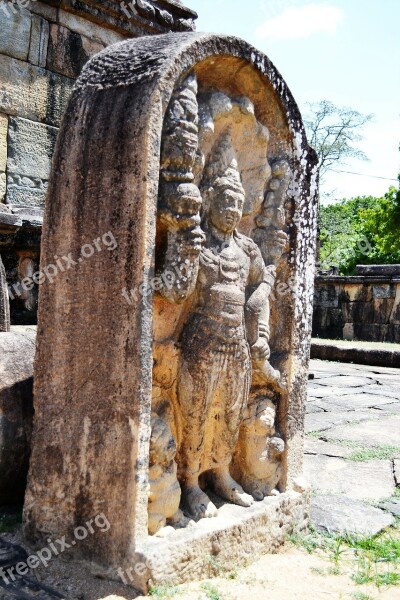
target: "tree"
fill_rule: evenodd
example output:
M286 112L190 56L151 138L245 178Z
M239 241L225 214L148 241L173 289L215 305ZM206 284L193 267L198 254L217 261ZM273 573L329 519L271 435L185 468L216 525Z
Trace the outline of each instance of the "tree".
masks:
M361 160L369 160L363 151L357 148L356 144L364 138L359 131L372 119L374 115L364 115L355 110L345 107L339 107L326 100L315 103L307 103L309 113L304 120L309 143L317 152L319 159L319 170L320 180L323 180L324 175L334 167L342 165L350 158L355 158Z
M324 269L334 266L338 267L341 275L353 274L357 264L391 264L400 263L400 191L394 187L390 187L387 193L382 198L368 197L359 197L320 207L319 222L321 245L320 257L321 265Z

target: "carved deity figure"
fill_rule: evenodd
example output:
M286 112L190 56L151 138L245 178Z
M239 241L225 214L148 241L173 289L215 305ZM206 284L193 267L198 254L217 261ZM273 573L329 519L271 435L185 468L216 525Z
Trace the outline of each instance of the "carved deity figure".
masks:
M280 476L279 464L283 441L276 452L267 438L276 436L273 425L265 430L263 413L248 420L246 432L241 428L248 412L249 398L267 389L274 394L282 391L281 375L269 362L270 312L269 297L275 282L277 264L287 242L287 236L282 229L284 218L283 204L288 180L287 162L281 161L273 165L273 173L260 216L256 218L256 242L238 232L246 198L233 141L233 131L229 124L219 132L205 159L199 147L198 89L195 75L190 74L177 89L165 117L161 155L159 217L160 252L158 270L164 285L159 292L170 303L183 305L180 323L174 337L179 349L179 362L173 406L177 446L176 463L181 492L181 505L187 515L196 519L216 516L217 509L204 490L209 487L223 500L246 507L273 491ZM170 518L165 511L154 511L156 504L165 501L157 496L165 495L158 483L153 482L149 512L152 532L160 528L159 515ZM246 442L257 436L257 450L251 454ZM251 468L240 457L240 448L249 460L261 463ZM201 168L200 184L196 186L194 170Z
M195 296L190 316L181 334L181 364L179 373L178 396L183 425L182 440L178 456L179 473L182 489L182 501L187 512L195 517L215 516L216 508L199 486L199 475L204 473L217 494L228 501L243 506L250 506L253 500L230 475L230 463L238 441L240 426L247 406L251 381L251 356L264 365L265 377L278 376L269 364L269 326L266 320L267 299L273 282L273 275L266 267L259 248L252 240L238 233L237 228L241 219L245 195L228 131L216 144L204 172L201 188L204 214L202 226L207 238L200 254ZM248 339L247 324L253 339Z

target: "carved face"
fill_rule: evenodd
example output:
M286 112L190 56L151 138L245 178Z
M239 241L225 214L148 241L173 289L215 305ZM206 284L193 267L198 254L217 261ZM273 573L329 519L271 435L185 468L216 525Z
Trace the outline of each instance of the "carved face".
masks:
M210 194L208 216L209 221L215 228L224 233L232 233L237 227L242 217L243 204L245 199L244 195L236 189L231 189L227 188L221 189L216 186Z

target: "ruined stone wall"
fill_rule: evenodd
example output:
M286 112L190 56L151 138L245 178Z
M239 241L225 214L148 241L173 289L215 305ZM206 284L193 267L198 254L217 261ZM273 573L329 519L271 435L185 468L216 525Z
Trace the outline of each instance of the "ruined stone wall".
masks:
M74 83L89 58L109 45L128 38L179 31L192 31L197 14L174 0L145 1L95 0L80 2L73 0L0 0L0 256L4 264L8 284L13 286L38 269L42 215L58 129ZM11 298L11 324L36 324L37 284L33 289L21 295L18 290ZM10 218L14 224L10 230Z
M315 287L313 325L313 336L331 339L360 340L378 342L389 342L400 343L400 273L396 275L361 275L350 277L333 276L316 278Z

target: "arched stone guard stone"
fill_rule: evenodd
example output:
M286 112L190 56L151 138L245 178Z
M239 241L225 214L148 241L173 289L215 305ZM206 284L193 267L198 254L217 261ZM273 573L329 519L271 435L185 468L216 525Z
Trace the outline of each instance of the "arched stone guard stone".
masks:
M311 329L316 213L316 157L308 147L299 111L281 75L265 55L237 38L197 33L180 33L130 40L105 49L87 64L73 91L58 138L48 196L42 242L42 270L63 256L72 258L67 267L40 287L38 343L35 372L35 429L28 488L25 503L25 534L40 546L50 537L74 539L74 529L100 514L106 515L111 527L105 534L96 529L74 546L78 556L99 565L108 576L118 578L117 569L130 570L127 580L144 591L150 583L180 582L210 573L211 555L226 569L279 547L290 528L303 526L307 518L308 492L295 482L302 472L303 415ZM257 120L269 130L268 162L284 159L290 166L287 197L284 203L289 246L276 267L285 282L292 276L293 294L276 293L272 305L270 342L275 363L286 375L287 392L280 395L277 426L286 444L278 496L269 497L247 509L231 505L215 519L206 519L163 540L147 536L148 473L152 386L153 313L160 309L148 292L154 271L158 187L163 119L175 87L191 72L196 72L200 95L214 90L232 98L245 97L252 103ZM255 213L247 210L240 229L249 236L254 223ZM139 290L131 306L121 291Z

